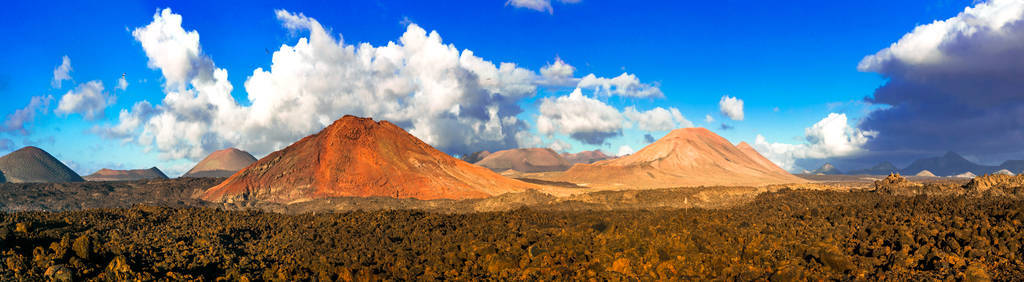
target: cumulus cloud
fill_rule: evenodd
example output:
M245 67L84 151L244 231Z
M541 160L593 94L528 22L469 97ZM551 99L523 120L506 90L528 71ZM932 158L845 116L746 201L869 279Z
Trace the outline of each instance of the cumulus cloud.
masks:
M620 157L633 154L635 152L630 146L626 145L622 145L619 149L616 155L616 156Z
M644 141L647 143L652 143L656 141L656 139L650 134L645 134L644 137Z
M559 139L557 139L547 145L549 146L547 147L557 152L566 152L572 149L573 147L572 145L566 142Z
M709 114L707 114L704 119L705 123L709 123L709 124L715 121L715 119Z
M919 152L918 156L939 154L949 150L983 157L987 155L1005 159L1007 153L1019 151L1019 141L1024 139L1024 104L1024 78L1024 19L1024 2L1013 0L992 0L969 7L954 17L918 26L887 48L864 58L857 68L862 71L878 73L887 79L886 84L877 89L867 101L884 107L869 114L860 125L861 129L879 132L879 137L869 142L867 147L873 151L898 153L911 151Z
M543 98L538 110L540 114L537 118L537 128L539 133L550 135L557 133L568 135L574 139L587 144L602 145L606 139L621 135L624 122L624 117L618 110L599 100L584 96L578 87L568 95L555 98Z
M127 109L122 109L119 114L119 123L112 126L101 126L97 125L92 128L92 132L111 139L121 139L125 142L129 142L136 136L141 125L151 117L157 113L156 109L147 101L140 101L135 104L130 111Z
M103 113L107 106L115 102L116 97L104 92L104 87L101 81L91 81L78 85L75 89L68 92L62 96L56 109L55 113L59 115L66 115L74 113L80 114L87 120L94 120L102 117Z
M542 79L541 84L560 86L570 86L578 80L573 77L576 68L566 63L556 56L555 62L547 65L541 68L540 72Z
M32 97L29 103L26 107L17 110L13 113L8 115L4 121L2 129L2 132L24 135L28 135L29 131L26 126L28 124L35 120L36 115L39 113L46 113L52 100L54 99L52 95L47 95L45 96L36 96Z
M149 60L148 64L150 68L159 69L166 81L165 87L169 89L184 90L191 79L209 79L213 75L214 67L213 61L201 53L199 42L199 34L195 31L185 31L182 27L182 16L174 13L168 8L161 11L154 15L153 22L144 27L135 29L132 33L133 37L141 44Z
M641 112L630 106L626 108L623 114L628 121L637 126L637 128L643 131L667 131L679 128L689 127L693 127L693 123L684 117L677 108L672 108L666 109L659 107L646 111Z
M62 88L62 81L67 80L71 80L70 73L72 70L69 57L65 55L62 59L62 63L54 69L53 74L53 78L51 82L52 87L57 88Z
M663 98L664 96L659 87L655 85L640 82L636 75L632 74L625 73L613 78L598 77L593 74L589 74L580 79L577 88L593 90L596 95L605 96L619 95L619 96L635 98Z
M727 95L722 97L719 103L719 108L721 113L727 117L735 121L741 121L744 119L743 100L733 97Z
M166 158L200 158L212 151L230 146L240 147L258 155L279 149L302 137L315 132L347 113L392 121L440 150L455 154L517 147L519 140L533 140L528 134L521 134L527 125L515 116L523 111L516 103L535 94L537 74L512 63L493 63L443 41L437 32L429 32L412 23L398 41L376 46L365 43L351 45L333 36L315 19L281 10L276 13L283 26L292 31L309 33L292 45L282 45L273 55L270 69L257 68L244 83L250 106L240 106L230 94L232 89L226 70L217 68L199 47L198 32L181 29L182 16L165 9L156 14L152 23L132 31L149 58L150 67L162 71L167 83L163 101L144 114L146 106L122 112L119 125L99 130L113 137L123 136L138 122L143 128L136 140L140 144L154 147Z
M838 157L846 157L855 155L865 151L863 147L869 140L877 136L877 132L860 130L849 125L845 114L831 113L829 115L805 130L805 142L801 144L773 143L768 142L763 136L757 135L753 147L764 156L786 170L795 170L795 162L799 159L820 159Z
M553 13L553 9L551 4L551 0L509 0L506 2L506 6L511 6L519 8L525 8L541 12ZM570 4L578 3L582 0L560 0L561 3Z

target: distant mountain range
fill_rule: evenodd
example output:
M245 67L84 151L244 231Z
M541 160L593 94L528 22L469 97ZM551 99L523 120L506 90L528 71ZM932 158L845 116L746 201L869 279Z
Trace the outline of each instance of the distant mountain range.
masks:
M881 175L887 174L891 172L898 172L905 175L914 175L922 171L928 171L938 176L952 176L970 172L977 175L987 174L991 174L1002 170L1006 170L1013 173L1019 173L1024 171L1024 160L1008 160L997 166L993 166L978 164L970 161L955 152L948 152L942 156L918 159L914 161L908 166L902 169L898 169L889 162L883 162L870 168L850 171L848 174L858 174Z

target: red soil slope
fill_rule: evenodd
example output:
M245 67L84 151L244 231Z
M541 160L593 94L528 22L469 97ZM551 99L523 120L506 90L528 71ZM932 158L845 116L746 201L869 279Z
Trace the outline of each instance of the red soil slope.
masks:
M563 158L557 153L550 149L546 148L523 148L519 149L514 149L504 150L492 153L474 164L485 167L497 172L502 172L510 169L522 172L533 172L562 171L566 170L573 165Z
M146 179L169 179L166 175L156 167L153 167L148 169L122 170L113 170L104 168L90 175L84 176L83 178L88 181L130 181Z
M211 153L185 174L181 177L228 177L245 168L256 161L256 158L247 152L234 148L228 148Z
M273 153L233 175L224 182L205 191L199 197L209 201L245 201L249 200L290 203L320 198L347 196L364 197L376 196L425 199L453 199L482 198L505 193L540 188L535 185L503 177L485 168L456 159L435 149L392 123L385 121L376 122L371 119L345 116L318 133L304 138L282 150Z
M577 164L561 176L562 180L592 187L633 188L654 188L696 186L731 185L757 186L766 184L801 183L806 181L777 168L765 167L764 162L751 157L725 139L704 128L687 128L674 130L664 137L631 155L590 164Z

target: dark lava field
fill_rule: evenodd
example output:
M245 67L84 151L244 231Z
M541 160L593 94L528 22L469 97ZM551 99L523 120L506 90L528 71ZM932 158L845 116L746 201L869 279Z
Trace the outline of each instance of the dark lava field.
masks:
M999 196L931 195L903 196L864 191L849 192L784 190L759 195L747 204L721 209L667 209L595 211L569 211L548 207L527 207L503 212L439 213L410 210L288 214L254 211L231 211L212 208L138 206L123 208L57 212L0 212L0 276L10 280L269 280L273 281L428 280L677 280L932 280L1024 280L1022 224L1024 203L1016 198Z

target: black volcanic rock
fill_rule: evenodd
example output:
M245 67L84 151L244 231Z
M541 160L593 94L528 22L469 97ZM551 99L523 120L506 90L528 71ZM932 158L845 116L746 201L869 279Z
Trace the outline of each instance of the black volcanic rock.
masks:
M813 171L811 171L811 174L816 174L833 175L842 174L842 172L835 167L835 166L830 163L826 163L817 169Z
M999 169L996 167L977 164L972 162L953 152L947 152L944 156L920 159L915 161L900 171L906 175L913 175L923 170L927 170L939 176L949 176L963 173L968 171L978 175L991 173Z
M0 171L5 177L7 182L18 183L44 183L67 182L80 182L85 180L82 177L45 151L36 147L29 146L20 149L0 158Z
M886 161L878 164L869 168L857 170L849 171L848 174L855 175L887 175L894 172L899 172L900 170L894 165L890 162Z

